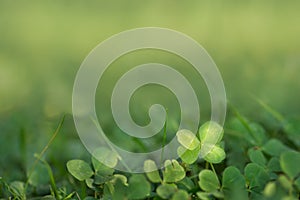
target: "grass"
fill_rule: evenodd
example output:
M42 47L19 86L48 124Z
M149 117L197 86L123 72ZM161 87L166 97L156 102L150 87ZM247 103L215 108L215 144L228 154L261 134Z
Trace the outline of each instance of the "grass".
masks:
M286 119L283 127L269 127L262 123L252 122L235 109L226 121L224 139L220 138L214 148L204 157L198 157L200 148L194 145L205 145L205 141L211 141L208 137L217 135L204 131L211 131L205 128L206 124L202 125L199 132L192 141L185 139L192 137L191 133L182 131L177 137L184 151L178 151L180 160L165 161L163 170L158 170L154 161L148 161L147 168L155 171L138 175L127 173L123 173L105 166L95 159L90 160L86 156L81 158L85 160L73 159L62 164L68 166L63 177L58 176L57 171L62 165L47 164L47 157L44 156L55 138L59 137L58 132L63 128L64 116L52 136L41 152L35 156L36 160L27 174L27 178L22 180L6 181L5 177L1 177L0 195L4 198L21 199L30 198L65 199L159 199L255 199L280 199L285 198L298 199L300 194L300 172L297 164L300 159L299 130L295 130L298 137L289 137L291 129L286 129L287 124L296 122ZM272 120L278 121L278 115L284 117L268 105L260 103L264 112L271 114ZM226 156L220 155L219 150L226 151ZM237 134L227 134L227 130L233 131ZM41 176L49 177L45 180L37 178ZM195 143L194 139L201 141ZM277 131L277 135L271 134ZM29 145L25 142L24 146ZM215 128L210 130L219 130ZM245 156L236 156L240 154ZM279 133L284 135L283 138Z

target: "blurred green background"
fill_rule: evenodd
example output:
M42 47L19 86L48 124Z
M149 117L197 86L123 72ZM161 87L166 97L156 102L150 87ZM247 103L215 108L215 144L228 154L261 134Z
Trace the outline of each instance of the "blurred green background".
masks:
M75 0L61 1L9 1L1 0L0 5L0 165L0 176L8 175L12 165L20 171L13 176L22 176L22 170L30 166L34 151L38 153L46 143L63 113L71 113L72 89L76 73L85 56L99 43L112 35L122 31L138 27L155 26L173 29L184 33L192 37L204 47L215 61L223 77L226 89L228 100L244 113L256 117L259 107L251 96L258 97L285 115L298 115L300 108L299 100L300 92L299 74L300 70L300 1L295 0L281 1L277 0L271 1L239 1L235 0L223 1L185 1L173 0L161 1L157 0L147 1L79 1ZM68 115L62 133L55 142L49 153L50 161L62 165L65 160L82 155L86 153L78 140L71 116Z

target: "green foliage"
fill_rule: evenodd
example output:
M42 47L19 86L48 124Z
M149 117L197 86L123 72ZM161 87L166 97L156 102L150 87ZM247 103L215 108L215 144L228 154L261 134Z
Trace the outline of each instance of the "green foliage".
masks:
M288 139L295 145L299 147L300 145L300 124L298 120L294 119L289 119L291 120L286 120L284 123L284 130L286 134Z
M269 177L265 169L259 165L255 163L249 163L245 168L244 172L247 183L250 189L257 190L261 190L265 185L269 179Z
M173 195L172 200L188 200L189 199L189 195L187 191L183 190L179 190Z
M165 169L163 171L163 181L167 183L170 183L177 182L181 180L185 177L185 171L183 167L175 160L169 161L171 160L166 160L165 163Z
M246 183L245 178L241 173L236 167L230 166L225 169L223 173L222 184L222 189L224 193L225 198L228 199L235 200L243 199L247 199L248 195L248 193L246 189Z
M209 200L222 199L239 200L244 199L263 200L299 199L300 191L300 170L298 166L300 162L300 152L296 142L292 142L290 138L274 137L274 133L257 123L253 123L238 113L227 125L224 132L223 128L214 122L208 122L202 125L196 135L188 130L179 130L176 135L180 145L177 150L180 160L166 160L162 169L159 169L153 160L145 160L144 165L145 174L135 174L123 173L114 169L120 159L116 153L106 148L99 148L94 151L89 162L77 159L68 161L66 165L70 174L68 187L57 187L54 173L51 166L40 156L44 153L36 155L38 162L28 176L26 182L20 181L14 181L9 184L0 177L0 192L10 199L25 199L40 190L44 186L50 185L47 195L40 195L40 199L57 199L61 200L74 199L82 199L89 200L100 199L107 200L156 199L186 200L197 199ZM284 123L281 131L287 131ZM210 148L206 155L202 153Z
M224 150L222 150L224 149L218 146L216 144L211 150L204 158L207 162L216 164L219 163L220 163L225 159L226 155Z
M158 183L162 181L162 180L157 169L155 162L151 160L146 160L144 164L144 169L149 180L154 183Z
M157 193L161 198L166 199L170 199L177 190L177 186L174 184L163 184L159 186L156 190Z
M261 150L253 148L251 148L248 152L248 154L250 161L259 165L264 166L265 166L267 161L265 157L261 151Z
M282 153L280 157L280 165L284 173L288 175L290 179L293 179L299 176L300 174L300 166L299 168L300 160L300 153L295 151L288 151L283 153Z
M199 174L199 184L200 188L204 190L206 192L213 192L219 189L220 188L220 184L218 178L214 172L210 170L202 170Z
M34 186L42 185L43 184L47 184L49 181L50 180L48 174L47 167L41 163L38 163L35 168L28 180L28 183Z
M69 162L68 160L67 167L68 171L77 179L80 181L82 181L91 177L94 173L89 165L89 164L82 160L70 160Z
M179 142L182 146L178 146L177 152L180 157L182 161L188 164L192 164L197 161L198 157L202 157L201 153L201 149L204 149L204 158L207 162L216 164L221 162L225 159L226 155L224 149L219 146L223 137L224 131L222 127L215 122L211 121L202 125L199 130L197 135L198 139L191 131L185 130L181 130L177 132L177 138Z
M177 150L177 154L178 154L182 161L188 164L192 164L196 162L198 158L200 151L201 147L199 144L199 146L192 150L185 149L183 146L179 146Z
M245 179L244 177L236 167L230 166L225 169L223 173L222 185L223 189L232 189L241 188L245 188L246 184Z
M102 162L102 164L106 165L107 167L112 168L116 166L118 161L118 157L117 153L114 152L104 147L100 147L95 150L94 151L92 155L95 159Z
M127 197L130 199L142 199L148 196L149 196L151 187L150 183L149 183L143 175L132 175L129 180L129 185L127 191Z
M224 146L222 139L224 132L222 128L214 122L208 122L200 127L198 134L194 134L188 130L179 130L176 135L181 146L178 147L177 152L182 162L175 160L166 160L163 169L158 169L154 161L150 160L146 160L144 164L145 175L152 184L152 186L143 175L131 175L127 184L127 177L115 173L114 170L101 163L96 159L92 158L93 169L95 170L93 177L86 180L87 185L96 191L95 187L98 185L104 185L103 195L104 199L141 199L145 198L156 199L190 199L191 196L197 195L199 199L230 199L234 200L247 199L278 199L297 198L299 194L300 181L298 164L299 162L299 152L290 150L292 149L278 139L274 138L269 139L267 133L261 125L249 122L239 114L238 123L234 124L238 132L243 131L237 136L246 138L244 141L231 146L230 151L238 151L242 153L246 156L245 163L242 167L242 174L240 169L234 166L227 166L221 171L216 172L213 164L218 164L224 161L226 157ZM211 144L211 150L203 157L201 153L202 148L206 148ZM231 162L237 166L241 166L237 160ZM103 180L98 181L100 173ZM228 158L228 162L233 158ZM211 169L208 169L209 164Z
M183 130L178 131L176 135L178 140L183 147L189 150L193 150L199 146L200 144L199 140L197 138L191 131L183 129Z
M136 174L131 176L128 184L125 184L123 178L119 178L115 179L115 181L109 183L114 183L111 185L108 183L105 184L105 187L111 187L111 190L106 192L104 189L104 199L117 199L115 200L122 199L143 199L150 195L151 186L150 184L143 175Z
M207 122L200 127L198 134L199 138L202 143L219 143L223 137L224 131L222 127L220 125L213 121L208 121L210 122Z
M270 139L262 148L264 152L271 156L275 156L279 157L282 152L290 150L290 148L285 145L277 139Z

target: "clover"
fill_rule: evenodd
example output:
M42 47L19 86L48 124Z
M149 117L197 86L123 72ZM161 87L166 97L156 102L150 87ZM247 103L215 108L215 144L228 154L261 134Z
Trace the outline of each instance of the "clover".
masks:
M179 130L176 135L177 135L177 140L182 145L178 147L177 152L182 161L188 164L192 164L196 162L199 157L205 160L210 163L214 163L214 164L222 162L225 158L226 155L224 150L221 146L221 141L223 137L224 132L222 127L218 123L210 121L202 125L196 135L189 130L185 129Z

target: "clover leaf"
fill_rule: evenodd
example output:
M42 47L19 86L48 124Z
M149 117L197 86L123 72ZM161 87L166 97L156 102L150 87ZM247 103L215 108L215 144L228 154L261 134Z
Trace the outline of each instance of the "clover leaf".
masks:
M165 167L165 169L163 171L163 181L167 183L171 183L180 181L181 180L185 177L185 171L183 167L175 160L166 160L164 165Z
M158 171L157 168L157 167L154 161L150 160L146 160L144 163L144 171L145 171L147 176L150 181L154 183L158 183L162 181Z
M201 147L200 145L195 148L196 149L191 150L187 149L182 146L179 146L177 150L177 153L179 157L180 157L182 161L188 164L191 164L195 162L198 158L200 151Z
M199 146L200 145L200 141L198 139L195 135L195 134L188 130L184 129L180 130L176 133L177 139L181 145L185 148L189 150L193 150Z
M284 173L286 174L292 179L300 175L300 169L299 165L300 161L300 153L295 151L288 151L283 153L282 153L280 157L280 165Z
M204 157L204 158L207 162L216 164L222 162L225 158L226 156L225 152L221 147L214 145L210 152Z
M218 178L214 173L213 171L205 169L206 170L202 170L199 174L199 184L200 188L206 192L213 192L219 189L220 189L220 184Z
M170 198L177 190L177 186L174 184L163 184L159 186L156 190L157 193L161 198L166 199L170 199Z
M222 140L224 132L223 128L217 123L213 121L208 121L210 122L207 122L201 126L198 132L199 137L202 144L207 143L212 144L216 144L220 142Z
M89 164L82 160L71 160L67 162L67 168L70 173L77 179L80 181L82 181L91 177L94 173Z

